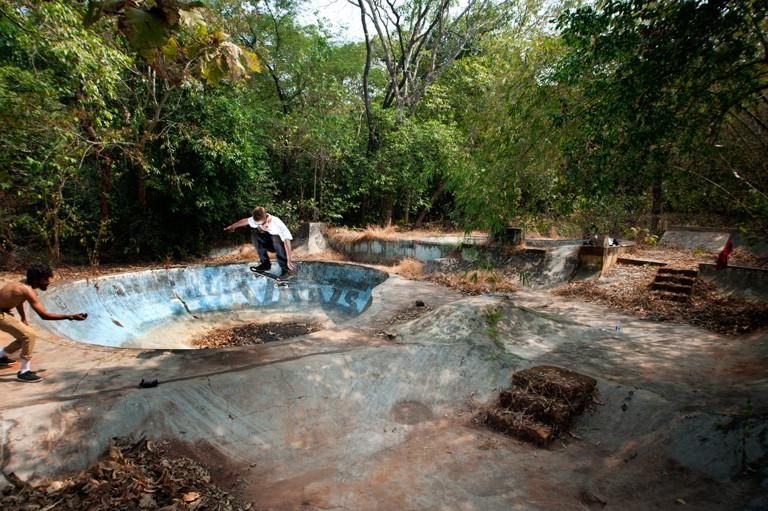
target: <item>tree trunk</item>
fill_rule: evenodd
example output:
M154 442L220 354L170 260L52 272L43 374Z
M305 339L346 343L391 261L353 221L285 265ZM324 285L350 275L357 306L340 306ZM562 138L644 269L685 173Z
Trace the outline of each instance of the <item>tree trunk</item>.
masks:
M142 167L138 167L137 172L137 198L140 209L142 213L146 212L147 207L146 186L146 175Z
M662 211L663 189L663 181L661 172L657 171L653 182L651 191L652 195L651 218L650 223L650 231L653 233L658 233L659 229L660 219Z
M371 110L371 103L369 91L369 76L373 51L366 21L366 13L363 0L360 0L358 5L361 11L361 20L365 38L366 52L366 56L362 79L363 79L363 94L365 115L368 133L367 152L368 155L372 154L377 146L376 137Z
M410 224L409 223L410 217L410 210L411 198L410 193L406 198L403 215L403 223L406 225Z
M109 202L109 195L111 191L111 175L112 159L102 151L99 154L99 158L98 160L101 173L99 202L100 204L100 223L104 224L108 221L110 213Z
M445 181L441 181L438 185L431 198L429 206L423 208L416 220L415 225L416 228L420 228L424 220L429 211L433 208L435 203L439 197L442 193L446 185Z
M387 228L392 225L394 194L392 192L388 192L385 196L385 201L384 205L385 213L384 224Z

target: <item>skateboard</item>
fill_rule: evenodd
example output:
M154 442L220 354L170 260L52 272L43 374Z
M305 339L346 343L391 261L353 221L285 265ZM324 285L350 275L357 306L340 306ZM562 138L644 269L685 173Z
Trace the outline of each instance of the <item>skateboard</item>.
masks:
M276 288L281 287L288 287L290 277L286 278L281 278L281 277L270 272L256 270L256 266L251 266L249 269L257 275L265 277L274 281L274 285Z

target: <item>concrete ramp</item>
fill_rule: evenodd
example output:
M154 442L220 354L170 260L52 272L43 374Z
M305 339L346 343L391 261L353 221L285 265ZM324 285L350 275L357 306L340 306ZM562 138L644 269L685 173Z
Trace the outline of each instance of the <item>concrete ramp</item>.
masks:
M539 291L466 298L434 284L391 276L371 289L372 301L359 315L326 329L293 340L252 346L201 350L132 350L89 345L41 334L34 363L47 369L44 382L33 386L15 382L15 373L0 371L0 384L6 391L0 404L0 469L25 479L62 478L67 471L83 469L103 453L113 435L172 440L180 453L191 454L209 468L217 483L254 509L277 511L335 509L383 511L466 510L479 511L601 509L644 510L688 508L703 511L758 509L768 484L768 396L768 335L747 339L729 338L684 325L648 321ZM599 394L592 409L574 422L571 433L543 450L483 428L475 420L477 412L509 384L512 373L534 365L555 365L597 379ZM238 268L220 280L190 279L189 295L180 294L193 314L220 289L237 289ZM143 295L128 273L124 280L99 280L100 290L117 281L113 300L89 298L105 311ZM318 267L314 283L352 290L355 279L345 272L330 283L325 268ZM157 378L160 385L143 389L138 381ZM333 302L355 304L341 290ZM156 281L178 274L157 269ZM160 290L185 289L176 280ZM141 312L140 304L125 314Z
M695 250L717 251L721 250L731 235L730 231L722 229L720 230L712 230L688 227L670 227L663 235L659 243L661 245L678 247Z
M737 297L756 302L768 303L768 270L760 268L754 268L730 266L717 271L715 264L705 263L699 263L699 276L703 279L713 283L723 292Z
M541 272L537 279L537 284L542 287L548 287L560 284L569 280L576 270L579 264L579 245L562 245L547 251L542 267Z
M63 312L88 312L88 321L42 321L34 314L30 319L42 330L73 341L110 347L189 348L186 338L204 325L226 322L234 317L247 321L250 317L289 311L302 314L320 314L338 322L353 317L370 306L373 288L388 278L386 273L375 269L345 264L304 262L299 265L298 275L285 287L277 287L273 280L253 274L246 263L171 268L113 275L91 280L81 280L53 287L40 295L47 308Z

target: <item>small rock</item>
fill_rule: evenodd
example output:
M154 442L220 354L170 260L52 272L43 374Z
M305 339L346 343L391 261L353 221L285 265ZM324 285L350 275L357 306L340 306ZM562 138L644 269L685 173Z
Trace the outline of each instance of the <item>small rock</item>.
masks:
M603 507L607 505L607 501L590 491L586 489L582 489L579 495L580 500L585 504L589 506L597 505Z
M64 483L61 481L53 481L48 484L48 485L46 489L46 493L50 495L51 494L56 492L60 490L64 487Z

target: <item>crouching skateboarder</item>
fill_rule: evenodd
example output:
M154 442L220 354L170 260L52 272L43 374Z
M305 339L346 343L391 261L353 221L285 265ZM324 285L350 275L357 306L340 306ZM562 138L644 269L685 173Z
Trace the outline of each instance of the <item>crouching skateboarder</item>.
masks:
M24 306L24 302L28 302L34 311L44 320L74 320L81 321L86 319L87 313L69 314L60 314L48 312L40 301L34 289L46 290L53 278L53 273L49 266L37 264L30 267L27 271L26 280L8 284L0 289L0 331L11 334L14 338L13 342L0 350L0 368L10 367L18 362L7 355L20 350L21 366L17 374L17 380L24 382L37 382L43 379L31 370L31 361L36 338L34 330L29 326ZM19 315L19 320L11 313L14 307Z
M264 207L256 207L253 211L251 217L241 219L223 229L228 232L232 232L239 227L250 226L253 230L251 234L251 239L260 258L260 264L251 269L255 272L270 272L271 266L268 252L275 252L281 271L280 277L287 278L295 272L295 267L292 260L292 250L291 245L292 235L280 218L267 213Z

